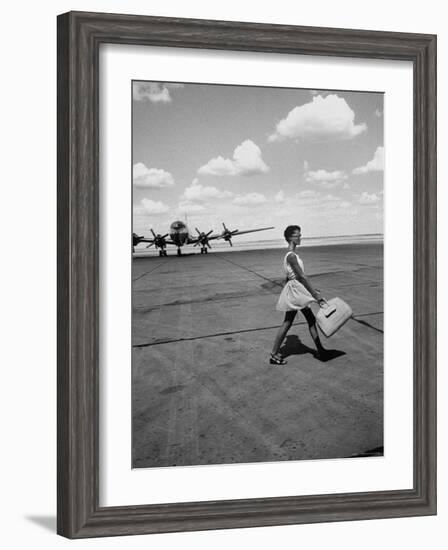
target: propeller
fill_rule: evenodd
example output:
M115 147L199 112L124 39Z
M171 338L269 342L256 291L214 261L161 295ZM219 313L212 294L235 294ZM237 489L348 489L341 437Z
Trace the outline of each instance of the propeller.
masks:
M164 249L166 246L166 242L165 240L168 235L168 233L162 236L163 235L158 234L156 235L152 228L151 232L154 238L153 243L151 243L146 247L148 248L151 246L155 245L156 248L159 248Z
M211 245L209 244L209 240L208 238L213 231L213 229L208 232L209 233L201 232L197 227L195 228L198 234L199 235L198 240L194 245L194 246L198 246L200 243L203 247L206 246L211 249Z
M233 246L231 239L239 230L238 229L234 230L229 230L226 226L224 222L222 223L224 230L222 233L220 238L221 238L228 242L230 246Z
M135 233L132 234L133 240L133 247L137 246L144 238L143 236L140 236Z

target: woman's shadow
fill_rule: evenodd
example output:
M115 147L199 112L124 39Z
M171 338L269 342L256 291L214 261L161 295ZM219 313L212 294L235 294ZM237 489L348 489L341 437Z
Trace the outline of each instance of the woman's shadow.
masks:
M344 351L333 349L329 349L325 350L325 353L317 353L316 349L308 347L307 345L303 344L297 335L288 335L280 350L280 352L284 358L293 355L297 355L310 354L318 360L322 362L327 362L341 356L345 355Z

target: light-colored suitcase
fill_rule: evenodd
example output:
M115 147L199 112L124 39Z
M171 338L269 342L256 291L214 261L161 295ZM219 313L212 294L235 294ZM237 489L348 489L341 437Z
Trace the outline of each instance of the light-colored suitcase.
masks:
M326 337L330 337L346 323L351 318L353 313L349 305L339 298L337 297L327 301L327 305L319 309L316 316L317 323L320 329Z

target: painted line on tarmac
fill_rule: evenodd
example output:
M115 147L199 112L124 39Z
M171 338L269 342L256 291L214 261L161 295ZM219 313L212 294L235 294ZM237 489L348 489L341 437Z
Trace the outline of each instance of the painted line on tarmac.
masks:
M353 320L362 325L372 329L382 334L384 334L384 331L372 325L366 321L356 318L361 316L359 315L355 317L352 317ZM374 315L372 314L367 314L370 315Z
M219 258L253 274L273 284L282 288L284 285L273 279L271 279L247 267L241 265L237 263L226 258L221 257ZM336 274L347 273L356 273L365 269L373 269L369 266L366 266L359 269L349 270L344 269L312 274L309 275L309 277L314 279L319 277L323 277Z
M162 262L152 269L147 272L146 272L132 280L132 282L138 281L140 279L156 270L167 262L163 261Z
M248 268L230 260L226 258L220 258L222 259L255 275L280 287L284 287L282 283L279 283L260 274L255 271ZM356 318L363 315L359 315L356 317L351 318L360 324L378 332L384 335L384 331L372 325L366 321ZM314 275L313 277L316 277L338 273L343 273L346 271L343 270L339 271L335 271L327 273L323 273ZM384 312L380 312L381 314Z
M224 332L198 336L188 337L175 339L165 340L160 340L153 342L133 345L134 348L139 348L178 342L204 339L238 334L247 333L265 330L270 330L278 328L278 324L274 326L264 327ZM294 326L299 325L306 324L305 320L304 322L295 323Z
M249 272L271 283L280 287L283 287L283 284L262 275L257 272L228 259L223 257L219 259L221 259L240 268Z
M252 273L263 279L272 283L278 286L283 287L283 283L279 283L260 274L255 271L248 268L230 260L226 258L220 258L234 265ZM384 331L372 325L366 321L356 318L364 315L357 315L356 317L352 317L353 320L382 334L384 334ZM339 271L334 271L326 273L319 273L314 275L313 278L316 277L334 274L339 273L345 273L345 270L341 270ZM363 314L366 315L373 315L371 314ZM384 312L377 312L382 314ZM354 270L355 272L360 270Z
M158 341L132 345L133 348L141 348L180 342L187 341L199 340L224 336L231 336L231 335L248 333L266 330L279 329L279 324L274 326L263 327L216 333L182 338L162 340L156 340ZM381 314L384 312L376 312L357 315L357 318L352 319L361 324L373 329L378 332L383 333L383 331L362 320L358 319L358 317L362 317ZM293 326L307 325L306 321L301 321L293 324Z

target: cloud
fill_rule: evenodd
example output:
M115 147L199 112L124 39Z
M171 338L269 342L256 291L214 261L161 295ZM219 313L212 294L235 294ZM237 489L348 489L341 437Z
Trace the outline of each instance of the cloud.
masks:
M252 141L248 139L235 148L233 155L233 159L227 159L220 156L213 158L209 162L198 169L198 173L204 175L227 176L250 176L265 173L269 171L269 167L263 161L260 148Z
M318 192L313 190L304 190L296 194L296 198L301 199L312 199L320 197L322 195Z
M206 209L203 205L196 203L188 201L180 201L178 205L178 210L185 213L190 214L194 214L200 212L202 212Z
M367 192L363 192L359 198L359 203L365 205L375 204L376 203L380 201L380 197L374 193L370 194Z
M352 139L367 130L367 125L363 123L358 125L354 124L355 114L344 99L334 94L330 94L325 97L321 95L314 96L311 102L294 108L290 111L286 117L277 124L275 133L271 134L268 139L269 142L281 141L285 139L299 139L309 141L327 141Z
M205 202L211 200L228 198L233 196L232 192L226 191L221 191L215 187L211 186L204 186L198 183L198 179L194 179L190 187L186 188L181 198L182 201L186 201L192 203Z
M295 198L298 202L298 206L318 208L320 212L324 209L345 208L351 205L348 201L341 200L341 198L331 194L327 194L311 189L306 189L296 194Z
M235 162L229 159L226 159L220 156L212 159L206 164L202 166L198 169L198 173L204 175L212 175L225 176L230 175L232 176L237 175L237 170L235 166Z
M330 172L323 169L312 171L306 171L304 175L306 182L310 184L319 184L326 188L330 188L338 186L348 178L347 174L342 171L334 171Z
M169 91L172 90L183 87L183 84L156 82L133 82L133 99L136 101L150 101L156 103L169 103L172 99Z
M169 211L169 207L165 204L163 202L150 200L150 199L143 198L139 205L134 206L133 211L134 216L155 215L159 215L167 213Z
M333 195L329 194L322 196L322 200L326 202L340 202L340 199L337 197Z
M329 202L335 199L330 195L325 196L320 192L314 190L308 189L310 190L304 190L296 194L295 197L297 200L299 206L310 208L311 207L317 207L321 209Z
M260 205L268 201L265 196L259 193L253 192L255 193L251 193L244 195L240 195L234 198L233 203L240 206L255 206Z
M275 196L274 198L276 203L281 203L285 202L286 198L283 190L280 190Z
M366 165L353 169L352 173L356 175L360 175L375 171L384 171L384 147L378 146L376 150L373 157Z
M149 188L162 188L174 185L174 178L170 173L162 169L152 168L148 168L142 163L136 163L133 167L133 183L136 187Z
M374 114L376 117L380 117L382 116L382 112L377 108L376 110L375 108Z

